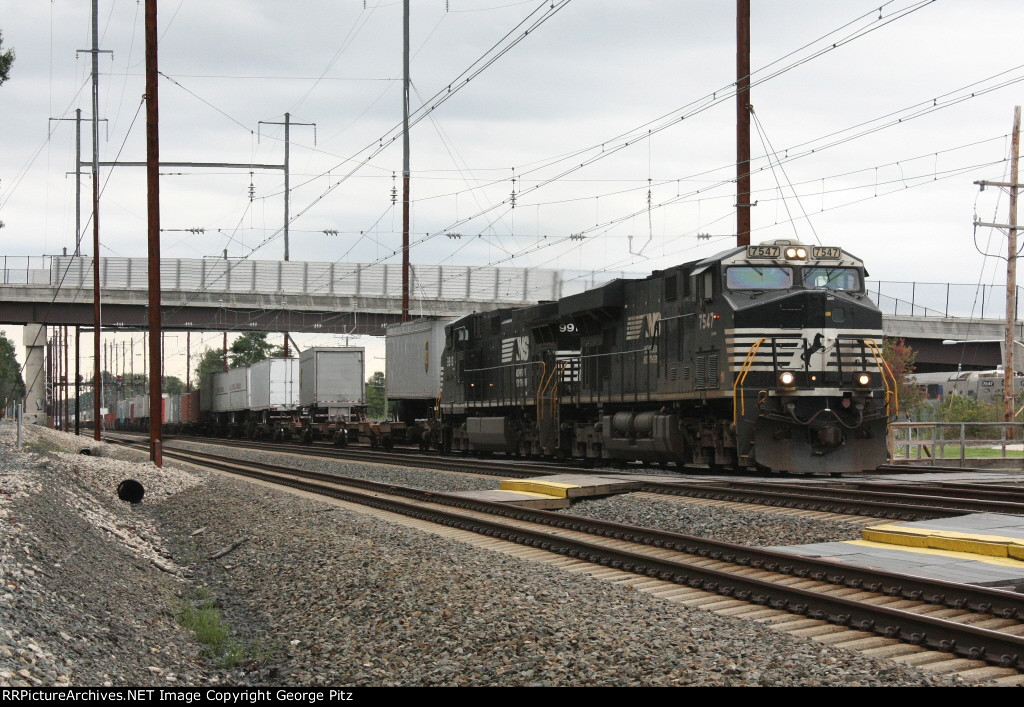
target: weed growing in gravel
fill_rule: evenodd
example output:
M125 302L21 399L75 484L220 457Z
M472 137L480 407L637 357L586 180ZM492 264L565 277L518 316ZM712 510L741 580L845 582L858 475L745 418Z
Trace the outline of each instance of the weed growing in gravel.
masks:
M229 626L222 620L221 610L217 606L215 601L207 592L203 592L193 601L185 600L181 605L176 615L178 622L193 631L200 642L205 646L204 655L211 658L221 667L230 668L248 662L261 662L266 656L266 651L260 648L258 641L253 641L251 645L240 639L232 636Z

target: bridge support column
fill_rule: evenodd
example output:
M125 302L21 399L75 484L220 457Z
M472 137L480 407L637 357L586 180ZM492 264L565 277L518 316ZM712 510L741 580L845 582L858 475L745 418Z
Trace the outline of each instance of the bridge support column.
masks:
M45 362L46 330L45 325L33 324L26 324L24 328L24 336L23 343L26 348L25 376L26 394L24 404L24 423L29 424L46 424L46 385Z

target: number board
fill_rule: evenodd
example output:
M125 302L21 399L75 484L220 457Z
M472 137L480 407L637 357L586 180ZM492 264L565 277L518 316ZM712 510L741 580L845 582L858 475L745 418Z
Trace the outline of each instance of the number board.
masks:
M778 258L780 255L780 250L779 246L770 245L759 245L755 246L747 246L747 258Z
M819 259L840 260L842 256L842 249L838 247L828 247L812 246L812 258Z

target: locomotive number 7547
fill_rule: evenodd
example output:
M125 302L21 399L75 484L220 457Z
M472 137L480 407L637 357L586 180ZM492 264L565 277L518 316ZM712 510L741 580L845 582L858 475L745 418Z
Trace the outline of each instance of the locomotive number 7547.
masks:
M701 313L698 315L699 319L699 325L700 329L708 329L712 328L715 318L714 314L710 312L706 313Z

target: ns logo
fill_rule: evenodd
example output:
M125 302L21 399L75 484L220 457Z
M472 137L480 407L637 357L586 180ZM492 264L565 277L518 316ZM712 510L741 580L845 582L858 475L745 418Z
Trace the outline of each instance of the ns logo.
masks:
M513 337L502 340L502 363L508 363L522 361L528 361L530 356L530 341L529 336L523 336Z

